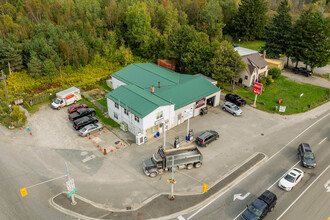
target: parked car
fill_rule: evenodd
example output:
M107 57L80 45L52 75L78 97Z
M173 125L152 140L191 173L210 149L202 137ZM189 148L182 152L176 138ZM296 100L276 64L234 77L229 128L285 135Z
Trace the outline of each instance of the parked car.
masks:
M85 116L83 117L78 119L73 122L73 128L77 130L78 130L85 126L89 124L96 123L98 122L98 119L96 117L92 116Z
M312 76L312 71L311 71L304 67L295 67L291 70L296 74L300 73L306 76L307 77Z
M254 220L263 219L268 213L272 211L275 206L277 201L277 197L275 194L268 190L266 190L263 194L258 197L254 202L247 206L247 209L242 213L241 218L247 220Z
M208 130L204 132L196 138L196 141L197 145L204 147L208 144L215 140L219 138L219 136L218 132L212 130Z
M72 113L68 115L68 117L70 121L73 121L84 116L89 116L87 115L95 116L96 112L94 108L84 108L77 110L78 111Z
M233 103L226 101L228 102L225 102L222 109L225 111L227 111L233 115L236 116L242 115L243 111Z
M70 114L77 111L78 110L84 108L88 108L88 105L84 104L76 104L68 108L68 113Z
M309 168L314 168L316 166L316 162L315 157L309 144L307 143L301 143L298 148L298 156L301 161L302 166Z
M82 136L88 136L93 133L103 130L103 125L100 123L96 123L92 124L89 124L85 126L81 129L79 131L79 135Z
M239 96L235 94L228 94L225 96L225 100L233 103L238 106L242 106L241 107L246 105L246 101Z
M297 168L293 168L292 170L288 171L280 181L279 180L278 186L286 191L291 191L296 184L300 182L304 175L303 171Z

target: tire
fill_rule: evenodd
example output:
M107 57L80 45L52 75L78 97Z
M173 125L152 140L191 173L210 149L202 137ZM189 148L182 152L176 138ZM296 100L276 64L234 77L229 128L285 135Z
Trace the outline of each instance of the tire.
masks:
M232 113L234 114L232 115L236 117L238 115L236 113Z
M91 112L91 116L95 116L95 115L94 111L92 114Z
M86 136L90 136L90 133L87 133Z
M57 110L60 110L61 109L60 105L58 108L57 106Z
M99 131L102 131L103 129L104 128L100 128Z
M270 210L271 213L274 209L274 205Z
M226 108L223 107L222 109L225 111L226 111Z
M193 164L187 164L187 165L186 169L189 170L193 168Z
M157 172L153 171L150 173L150 177L153 178L155 178L157 176Z
M75 105L77 102L77 100L75 100L74 103Z
M202 164L199 162L195 163L194 167L195 165L195 168L197 168L201 167Z

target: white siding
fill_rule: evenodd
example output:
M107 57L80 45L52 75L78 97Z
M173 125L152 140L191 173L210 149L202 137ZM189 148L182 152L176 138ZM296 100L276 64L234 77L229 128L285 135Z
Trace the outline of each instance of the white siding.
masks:
M113 89L115 89L122 85L127 85L127 84L114 77L112 77L112 83Z
M169 122L169 127L171 128L173 124L174 109L174 105L169 105L165 106L161 106L156 109L152 112L143 118L143 126L144 130L145 130L160 123L160 121L164 120ZM162 118L157 120L157 113L161 112L162 110L163 112L163 116Z

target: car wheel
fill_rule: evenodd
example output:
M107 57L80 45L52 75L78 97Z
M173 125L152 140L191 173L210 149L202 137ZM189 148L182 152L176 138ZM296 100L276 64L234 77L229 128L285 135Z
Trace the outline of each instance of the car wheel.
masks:
M157 176L157 172L154 171L150 173L150 177L154 178L155 177Z
M218 135L216 138L216 141L219 137Z
M57 106L57 110L60 110L61 109L60 105L58 108Z
M194 167L195 165L195 168L197 168L201 167L202 164L199 162L195 163Z
M271 213L274 209L274 208L273 206L270 210Z
M87 133L86 136L90 136L90 133Z
M193 164L188 164L186 168L188 170L192 169L193 168Z
M226 108L223 107L222 109L225 111L226 111Z
M95 115L94 111L93 113L91 113L92 116L96 116Z
M238 115L236 113L232 113L234 114L232 115L236 117Z
M102 131L103 129L104 128L100 128L99 131Z
M77 102L77 100L75 100L74 103L75 105Z

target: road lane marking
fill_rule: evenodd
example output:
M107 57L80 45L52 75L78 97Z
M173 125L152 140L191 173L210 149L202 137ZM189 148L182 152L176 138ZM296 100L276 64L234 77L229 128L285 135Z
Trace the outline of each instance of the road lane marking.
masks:
M267 188L267 190L271 190L269 189L272 188L279 180L280 182L280 180L287 171L282 175L280 175L282 176L278 178L272 185ZM292 167L288 169L288 171L292 169L301 162L299 160L297 163L292 166Z
M322 141L318 143L319 145L324 142L327 138L326 136Z
M298 135L294 138L288 143L277 152L269 158L266 162L270 160L274 157L279 153L291 143L299 137L308 130L320 121L324 119L325 118L330 115L330 113L327 114L318 120L308 127Z
M294 200L291 204L277 219L278 220L293 206L306 191L316 182L319 178L320 177L324 174L323 173L327 171L327 170L330 166L329 164L328 167L323 171L322 172L307 188L298 196L296 200Z
M193 214L186 219L189 220L192 218L208 206L219 198L225 193L249 176L251 173L255 171L255 169L253 169L243 178L235 183L230 187L216 197L208 203ZM326 115L319 119L311 125L294 138L277 152L273 155L266 161L265 161L266 163L275 156L279 153L285 148L292 142L304 133L311 128L316 124L325 118L330 115L330 113L326 114ZM245 210L244 208L243 212L242 210L239 215L234 218L234 220L238 218ZM298 160L297 165L299 162ZM296 167L296 164L295 165Z
M176 217L180 220L184 220L186 219L182 216L181 216Z
M234 196L233 201L237 200L235 199L243 200L249 196L250 195L249 191L248 193L246 193L243 197L241 193L237 194L234 194Z
M327 192L330 192L330 187L329 183L330 185L330 180L328 180L324 185L324 186L327 190Z

